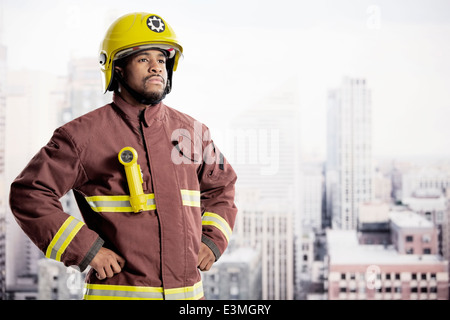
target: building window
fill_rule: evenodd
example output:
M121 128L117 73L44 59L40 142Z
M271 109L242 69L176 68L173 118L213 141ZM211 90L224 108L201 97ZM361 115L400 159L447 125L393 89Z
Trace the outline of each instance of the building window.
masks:
M433 286L431 287L430 288L430 293L437 293L437 287Z
M340 287L340 292L342 293L346 293L346 287Z
M392 288L390 287L385 287L385 292L387 293L391 293L392 292Z
M409 248L406 250L406 254L414 254L414 252L413 248Z
M402 291L402 290L401 286L397 286L396 288L395 286L395 292L397 293L401 293Z
M397 273L395 275L395 280L400 280L400 275L401 274Z
M422 273L421 275L421 279L424 280L428 279L427 278L427 274L426 273Z
M428 234L424 234L422 237L422 242L425 243L429 243L431 240L431 236Z
M429 248L424 248L423 250L423 254L431 254L431 249Z
M432 280L436 280L436 273L431 273L430 276L431 281Z
M413 236L409 235L407 236L406 237L406 242L413 242Z
M418 292L418 288L416 287L412 287L411 290L412 293L417 293Z
M386 275L386 280L390 280L391 279L391 275L392 274L388 273Z
M230 287L230 294L231 298L238 298L239 294L239 288L237 286L234 286Z
M346 277L345 273L341 273L341 280L345 280L346 278Z
M417 280L417 274L416 273L412 273L412 280Z
M421 293L427 293L428 292L427 287L421 287Z

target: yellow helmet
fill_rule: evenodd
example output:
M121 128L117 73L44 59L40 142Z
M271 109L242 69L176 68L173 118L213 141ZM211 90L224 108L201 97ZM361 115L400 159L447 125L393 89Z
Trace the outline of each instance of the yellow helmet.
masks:
M151 48L157 48L165 50L168 54L168 61L167 65L168 77L171 83L172 74L177 68L178 62L183 52L183 48L178 42L175 32L166 21L156 14L141 12L137 12L124 15L116 20L108 29L100 47L99 61L103 77L103 86L104 92L114 90L115 86L114 75L114 62L131 54L139 50L143 50Z

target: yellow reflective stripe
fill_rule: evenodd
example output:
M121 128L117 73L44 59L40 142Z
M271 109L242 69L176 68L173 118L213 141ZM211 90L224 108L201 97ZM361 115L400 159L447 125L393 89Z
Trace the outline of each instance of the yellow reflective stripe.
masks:
M108 296L90 295L85 295L83 299L86 300L163 300L163 298L151 298L133 297L128 297L112 296Z
M161 287L154 287L136 286L114 285L91 284L90 284L85 284L85 288L88 289L106 290L115 291L119 291L140 292L159 292L161 293L165 290Z
M85 293L83 299L88 300L161 300L165 298L173 300L176 299L199 299L203 297L203 287L201 281L192 286L179 288L167 289L165 290L161 287L126 286L120 285L85 284Z
M196 190L192 190L182 189L180 190L182 195L185 195L196 196L200 197L200 191Z
M183 205L188 206L196 207L200 207L200 191L194 190L181 189L180 192L181 192Z
M226 220L219 215L211 212L206 212L203 214L202 221L202 225L206 225L213 226L220 230L223 233L229 243L229 238L230 238L232 234L232 230Z
M171 300L197 300L203 297L204 293L203 292L203 286L201 281L191 286L187 287L179 288L168 289L164 290L166 299Z
M129 201L130 196L128 195L121 195L117 196L96 196L86 197L86 200L89 201L97 202L98 201Z
M72 216L69 216L65 221L59 229L53 238L48 247L46 251L46 257L59 261L61 261L61 255L63 254L67 247L84 224L83 222L79 221Z
M118 196L97 196L85 197L92 210L96 212L134 212L129 201L130 197L129 195L120 195ZM181 189L182 202L184 206L199 207L201 206L200 197L200 191L194 190ZM156 210L155 196L152 192L152 194L146 194L147 203L144 210Z
M96 212L134 212L129 201L130 197L129 195L120 195L118 196L97 196L85 197L86 200L91 207L92 210ZM147 202L144 208L145 211L156 210L155 196L152 192L152 194L144 194Z
M163 288L159 287L128 286L120 285L113 285L85 284L85 290L84 299L87 300L162 300L164 297L163 292Z
M83 222L79 221L70 233L63 243L60 249L57 254L56 259L57 261L61 261L61 257L62 253L66 250L67 247L84 224Z

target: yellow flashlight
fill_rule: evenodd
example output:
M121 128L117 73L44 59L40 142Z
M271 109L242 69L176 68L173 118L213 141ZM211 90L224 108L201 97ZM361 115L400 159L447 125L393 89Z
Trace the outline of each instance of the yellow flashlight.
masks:
M143 211L145 207L147 201L142 188L143 180L142 175L140 167L137 163L138 156L137 152L134 148L130 147L125 147L119 152L118 157L119 161L124 165L125 171L130 193L130 203L133 211L137 213Z

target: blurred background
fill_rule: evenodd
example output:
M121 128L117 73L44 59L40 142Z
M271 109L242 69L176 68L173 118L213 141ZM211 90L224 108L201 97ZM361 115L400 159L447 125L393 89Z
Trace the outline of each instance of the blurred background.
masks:
M379 0L257 1L174 0L170 1L0 0L0 296L4 299L81 299L84 274L44 257L17 226L8 206L9 186L35 153L46 144L57 127L111 101L111 95L102 93L98 54L99 46L109 25L122 14L140 11L158 14L173 27L184 49L184 57L174 75L174 88L165 100L166 104L190 115L208 126L215 142L238 173L236 201L239 211L229 248L210 271L202 274L206 299L319 300L333 299L420 300L449 299L450 220L450 25L450 3L445 0L383 1ZM67 214L80 215L70 192L61 200Z

